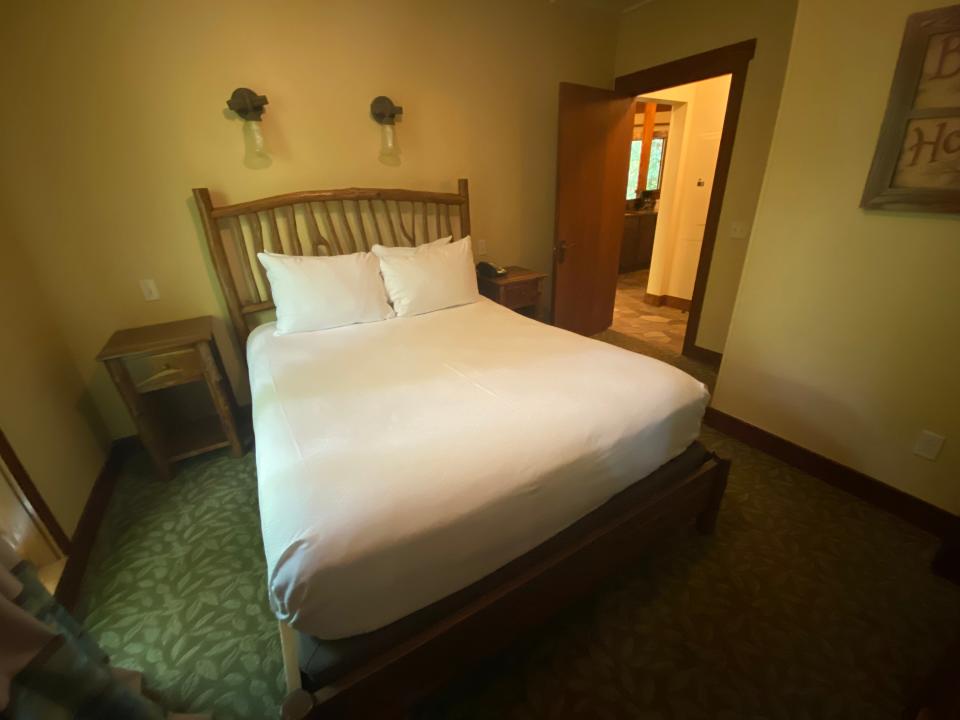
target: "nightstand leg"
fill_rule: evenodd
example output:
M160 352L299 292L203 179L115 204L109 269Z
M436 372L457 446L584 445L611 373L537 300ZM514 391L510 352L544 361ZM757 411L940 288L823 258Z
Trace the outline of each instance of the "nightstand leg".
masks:
M230 444L231 453L232 457L240 457L243 453L243 447L239 438L231 394L224 386L228 381L214 356L209 343L201 342L195 346L202 362L203 370L212 400L220 419L221 426Z
M126 405L137 428L141 441L154 463L161 479L168 480L173 476L161 435L154 426L144 406L142 399L135 386L124 363L121 359L106 359L105 364Z

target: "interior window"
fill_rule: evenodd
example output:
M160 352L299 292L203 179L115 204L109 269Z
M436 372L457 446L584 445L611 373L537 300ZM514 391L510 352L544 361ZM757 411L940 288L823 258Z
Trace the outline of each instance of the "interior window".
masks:
M666 137L654 137L651 142L650 155L645 187L646 190L659 190L661 185ZM642 140L637 139L631 142L626 199L633 200L637 198L642 151Z
M651 143L650 157L647 176L646 190L659 190L661 186L663 158L666 141L666 137L654 137Z
M626 197L627 200L634 200L637 196L637 190L639 182L639 171L641 160L642 140L633 140L631 144Z

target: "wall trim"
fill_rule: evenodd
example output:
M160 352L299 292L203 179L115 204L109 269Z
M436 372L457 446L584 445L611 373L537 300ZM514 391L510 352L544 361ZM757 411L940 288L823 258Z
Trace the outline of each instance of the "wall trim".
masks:
M83 579L100 526L110 500L113 495L124 462L139 446L139 438L132 436L113 441L106 460L94 483L77 525L72 541L72 547L65 564L64 569L54 594L55 598L68 610L74 609L78 600Z
M722 353L698 346L693 342L686 342L690 335L689 323L681 355L685 356L718 369L722 360ZM666 295L658 295L650 293L644 293L643 303L653 306L666 306L689 312L692 306L692 300Z
M645 293L643 299L643 303L653 306L665 306L684 311L689 311L691 306L692 300L669 295L658 295L650 293Z
M952 546L952 563L960 563L960 548L952 543L960 539L960 517L865 474L821 455L712 407L708 407L704 419L707 425L749 445L898 517L923 530L948 540L941 551L945 564ZM952 567L960 579L960 564Z
M715 369L719 368L723 357L722 353L693 344L690 344L683 348L682 354L687 357L700 362L711 366Z

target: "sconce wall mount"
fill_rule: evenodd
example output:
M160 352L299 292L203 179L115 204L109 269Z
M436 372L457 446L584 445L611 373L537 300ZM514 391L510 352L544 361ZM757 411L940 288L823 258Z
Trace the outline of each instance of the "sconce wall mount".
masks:
M227 102L227 107L243 119L249 121L260 121L268 101L267 97L263 95L259 95L249 88L237 88L233 92Z
M403 113L403 108L394 104L391 99L385 96L377 96L372 101L370 107L371 115L376 122L382 125L394 125L397 117Z

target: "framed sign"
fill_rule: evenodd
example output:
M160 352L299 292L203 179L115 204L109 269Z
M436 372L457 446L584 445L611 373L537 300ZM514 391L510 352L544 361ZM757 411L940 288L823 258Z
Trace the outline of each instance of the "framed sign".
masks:
M960 213L960 4L949 7L913 14L908 18L890 95L878 143L860 207L878 209Z

